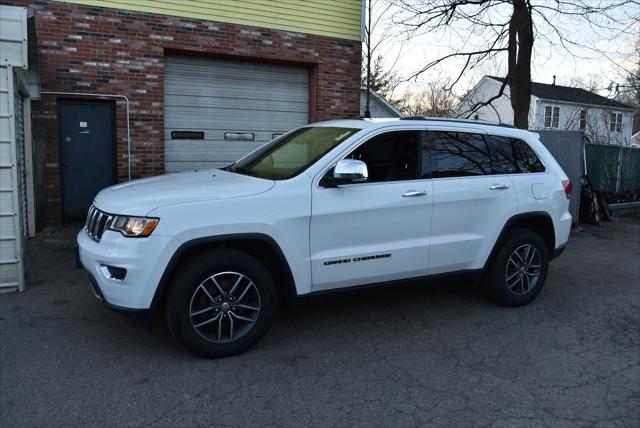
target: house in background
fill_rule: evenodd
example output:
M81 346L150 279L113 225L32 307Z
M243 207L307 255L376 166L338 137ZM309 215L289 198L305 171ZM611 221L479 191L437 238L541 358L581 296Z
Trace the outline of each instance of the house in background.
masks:
M529 124L531 130L577 130L584 131L586 137L593 143L627 146L631 145L634 108L586 90L578 88L532 82ZM454 109L454 114L461 117L466 117L509 124L513 124L513 113L510 101L509 86L505 87L503 95L487 105L474 109L475 106L498 94L505 79L491 76L484 76L469 92Z
M403 117L403 114L386 99L375 91L371 91L369 110L372 118L398 118ZM360 93L360 115L365 116L366 98L366 88L362 86Z
M170 0L144 1L65 0L57 1L9 0L2 2L17 8L33 23L29 38L35 42L42 91L31 96L31 121L37 154L46 156L42 163L44 206L35 211L45 214L40 226L83 220L95 194L104 187L130 179L192 169L216 167L230 163L282 133L314 121L359 116L363 0L328 2L296 0L245 1L203 0L191 3ZM2 40L11 28L2 23Z

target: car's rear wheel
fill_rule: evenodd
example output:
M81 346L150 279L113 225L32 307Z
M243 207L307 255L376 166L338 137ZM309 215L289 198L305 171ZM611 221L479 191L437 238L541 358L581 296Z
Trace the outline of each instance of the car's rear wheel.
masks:
M542 238L536 233L526 229L514 229L500 247L483 278L484 289L491 298L499 303L510 306L519 306L527 304L536 298L543 288L547 276L549 259L547 246Z
M166 299L166 319L172 334L183 346L194 353L207 357L223 357L241 353L256 344L266 333L273 318L277 303L277 297L274 283L269 272L261 262L250 255L235 249L218 249L200 254L183 264L174 275L174 280Z

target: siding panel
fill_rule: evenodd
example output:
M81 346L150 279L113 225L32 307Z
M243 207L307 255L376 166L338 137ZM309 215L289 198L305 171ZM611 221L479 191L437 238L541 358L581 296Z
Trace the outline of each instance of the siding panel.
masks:
M274 29L354 40L361 40L361 0L322 0L246 0L242 1L232 0L194 0L181 2L168 0L117 0L113 1L93 0L71 0L65 2L76 4L182 17Z

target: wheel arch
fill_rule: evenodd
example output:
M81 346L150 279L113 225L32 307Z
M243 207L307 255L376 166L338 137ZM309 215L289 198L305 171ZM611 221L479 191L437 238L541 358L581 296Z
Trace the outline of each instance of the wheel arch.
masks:
M555 230L552 218L548 212L541 211L539 212L530 212L515 215L508 220L503 227L484 266L484 271L491 264L501 244L509 235L512 230L518 228L522 228L530 230L540 235L547 245L548 252L550 260L555 256Z
M249 233L245 234L232 234L197 238L184 243L175 251L167 265L157 286L149 309L155 309L162 303L170 284L174 273L179 265L192 253L208 249L223 248L234 248L246 252L261 261L272 274L281 298L288 298L296 296L297 292L293 275L288 262L277 242L270 236L258 233Z

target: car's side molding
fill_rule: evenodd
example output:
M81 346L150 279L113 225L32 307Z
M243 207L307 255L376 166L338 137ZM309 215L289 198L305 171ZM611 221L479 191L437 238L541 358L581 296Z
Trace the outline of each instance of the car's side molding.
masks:
M154 309L158 306L167 287L170 279L173 273L184 255L190 250L200 246L231 244L246 241L258 241L268 245L274 252L280 264L285 277L287 287L286 291L289 296L297 296L297 291L293 275L288 262L277 242L269 235L258 233L242 233L240 234L228 234L196 238L185 242L175 251L168 263L158 284L149 309Z

